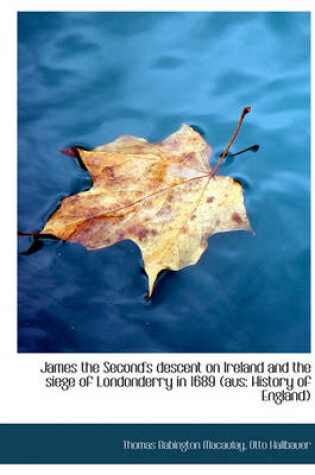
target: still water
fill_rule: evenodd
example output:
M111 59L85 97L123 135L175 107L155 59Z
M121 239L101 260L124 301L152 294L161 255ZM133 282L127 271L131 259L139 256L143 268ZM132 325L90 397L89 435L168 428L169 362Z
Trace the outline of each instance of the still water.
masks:
M310 348L310 245L309 196L310 191L309 74L309 14L302 13L19 13L19 230L40 231L63 197L90 188L90 177L75 160L61 154L58 149L76 145L92 148L126 133L159 142L185 123L195 125L211 145L216 160L226 146L243 106L253 106L232 149L236 152L253 144L260 144L259 152L247 152L221 166L220 173L235 177L244 185L247 210L255 235L245 232L219 234L210 238L208 248L197 265L160 277L151 302L145 302L147 287L139 250L133 242L125 241L105 249L89 252L81 245L53 240L41 240L42 246L36 252L21 254L31 246L32 237L19 237L19 352L308 352Z

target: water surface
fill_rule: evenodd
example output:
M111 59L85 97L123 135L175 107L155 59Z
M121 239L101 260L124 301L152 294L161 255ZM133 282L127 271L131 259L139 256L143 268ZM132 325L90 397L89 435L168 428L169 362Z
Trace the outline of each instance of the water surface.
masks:
M58 150L76 144L90 148L112 140L122 134L131 134L158 142L186 123L196 126L212 146L215 160L228 142L243 107L251 104L252 109L233 147L233 153L258 142L260 151L243 154L221 166L221 173L231 175L245 184L245 198L249 216L256 235L244 232L214 235L199 263L175 273L166 273L158 282L151 303L144 302L147 288L139 250L130 240L105 249L90 252L78 244L44 239L38 251L28 255L20 254L31 245L31 237L19 238L19 352L308 352L310 348L309 203L310 184L309 179L309 13L208 13L19 13L19 230L39 231L64 197L90 187L90 177L77 162L61 154Z

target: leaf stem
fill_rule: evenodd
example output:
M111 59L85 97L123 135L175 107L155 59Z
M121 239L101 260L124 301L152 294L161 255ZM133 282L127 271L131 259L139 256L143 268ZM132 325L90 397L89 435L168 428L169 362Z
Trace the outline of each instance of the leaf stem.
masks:
M220 158L218 162L214 168L211 172L210 175L211 179L213 177L226 156L237 135L239 131L245 116L247 114L251 111L251 108L252 107L248 106L243 109L243 110L236 128L230 140Z

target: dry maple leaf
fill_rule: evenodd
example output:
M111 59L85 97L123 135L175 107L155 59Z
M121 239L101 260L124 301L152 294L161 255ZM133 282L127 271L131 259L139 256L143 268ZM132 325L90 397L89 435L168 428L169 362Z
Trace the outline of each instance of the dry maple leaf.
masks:
M211 169L209 163L211 148L204 140L201 135L188 125L184 125L176 132L160 143L149 143L144 139L125 135L112 142L88 151L78 148L74 149L79 155L91 176L93 185L89 190L64 198L60 207L50 218L40 234L49 234L61 239L82 244L89 250L107 247L126 239L134 241L140 248L149 282L148 298L151 297L157 276L163 269L176 270L196 263L207 247L208 237L216 233L240 230L252 230L246 213L241 185L231 177L214 175L237 134L245 114L250 111L249 107L244 109L237 127L227 147L215 168Z

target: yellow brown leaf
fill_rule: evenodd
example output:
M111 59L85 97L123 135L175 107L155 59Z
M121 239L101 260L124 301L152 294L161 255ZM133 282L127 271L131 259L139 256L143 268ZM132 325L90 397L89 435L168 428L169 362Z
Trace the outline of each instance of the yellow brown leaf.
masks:
M53 235L61 239L82 244L89 250L104 248L123 240L130 239L138 245L142 254L145 270L149 280L148 296L151 297L157 276L163 269L176 270L196 263L207 247L208 237L216 233L240 230L251 230L245 207L241 185L230 177L214 175L209 163L211 148L193 128L184 124L179 130L160 143L149 143L144 139L131 136L122 136L113 142L98 147L91 151L76 149L91 176L93 185L89 190L64 198L59 209L51 216L41 233Z

